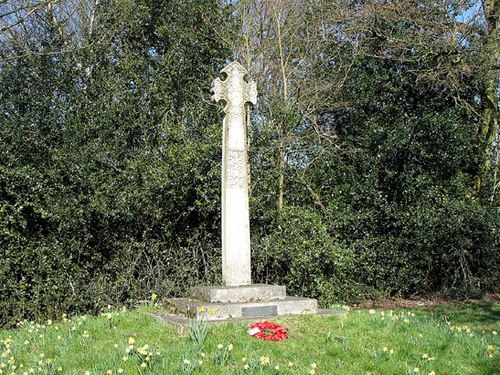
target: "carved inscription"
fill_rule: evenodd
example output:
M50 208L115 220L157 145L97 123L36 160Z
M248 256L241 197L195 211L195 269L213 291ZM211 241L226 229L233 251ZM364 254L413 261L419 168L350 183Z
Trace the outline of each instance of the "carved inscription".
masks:
M227 150L227 158L226 162L227 170L226 169L227 186L233 188L241 188L245 187L246 181L246 171L247 171L245 159L246 155L245 151L241 150Z
M277 306L275 305L272 305L268 306L263 306L247 307L243 307L242 310L242 317L259 317L272 316L276 316L278 315Z

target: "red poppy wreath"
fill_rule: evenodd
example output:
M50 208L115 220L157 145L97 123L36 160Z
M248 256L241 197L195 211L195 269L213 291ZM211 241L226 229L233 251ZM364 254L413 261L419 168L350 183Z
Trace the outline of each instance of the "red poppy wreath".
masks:
M275 323L265 321L263 322L258 322L249 327L248 333L252 336L256 337L263 340L270 341L281 341L287 339L287 332L283 326L276 325Z

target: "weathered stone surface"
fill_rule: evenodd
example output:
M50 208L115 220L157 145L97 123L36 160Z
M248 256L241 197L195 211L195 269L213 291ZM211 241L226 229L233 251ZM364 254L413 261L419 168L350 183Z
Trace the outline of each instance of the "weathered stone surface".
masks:
M232 62L221 71L224 77L214 79L212 88L213 94L212 99L217 102L223 102L226 115L223 122L222 178L222 276L224 285L229 286L247 285L251 284L250 248L250 239L248 189L249 179L248 173L246 127L247 103L256 104L257 96L256 83L244 80L248 72L237 62Z
M241 302L262 301L280 299L286 299L286 290L285 286L258 284L252 284L237 287L231 286L199 286L192 288L190 294L193 299L210 302Z
M202 301L186 299L171 299L166 302L167 311L174 314L181 314L188 317L200 320L204 319L208 321L224 320L266 316L271 310L277 312L271 316L283 316L305 314L317 314L317 300L304 298L287 296L285 299L268 301L252 302L213 303ZM258 315L260 310L262 315ZM255 315L248 316L249 313Z

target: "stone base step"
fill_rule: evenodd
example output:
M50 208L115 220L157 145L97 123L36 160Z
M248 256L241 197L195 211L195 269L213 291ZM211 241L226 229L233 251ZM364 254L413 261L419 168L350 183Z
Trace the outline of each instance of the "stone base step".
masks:
M307 314L316 314L318 311L316 300L305 298L288 296L283 299L278 299L266 301L244 302L225 302L217 303L181 298L168 299L165 304L166 310L173 314L180 314L187 317L199 320L203 319L208 321L227 320L231 319L250 318L268 317Z
M282 300L286 298L286 286L259 284L250 284L252 285L232 286L198 286L191 289L190 293L190 297L196 300L205 301L213 303L218 302L243 302L266 301L279 299Z

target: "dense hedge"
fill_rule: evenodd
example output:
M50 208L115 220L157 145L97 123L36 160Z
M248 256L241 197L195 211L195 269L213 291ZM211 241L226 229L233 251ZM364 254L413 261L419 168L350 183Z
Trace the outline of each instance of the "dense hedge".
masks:
M218 281L220 244L218 211L220 164L213 161L220 159L221 118L217 107L207 104L210 84L228 52L211 34L209 25L199 26L206 12L218 17L213 1L179 2L163 5L152 2L121 2L103 5L90 48L69 52L38 54L5 62L0 72L2 89L0 138L3 142L0 163L0 326L15 319L54 316L64 311L95 311L109 303L130 303L155 291L164 295L179 295L198 280ZM40 50L65 47L49 23L40 23L38 33L34 32L27 41ZM157 53L143 47L148 44L153 45Z

